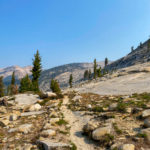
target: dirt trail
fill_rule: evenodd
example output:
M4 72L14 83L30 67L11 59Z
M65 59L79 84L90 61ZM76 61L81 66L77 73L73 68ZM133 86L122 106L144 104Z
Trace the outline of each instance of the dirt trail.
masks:
M66 119L69 123L71 127L70 132L70 140L77 146L77 150L94 150L94 146L91 141L84 136L82 135L82 131L83 125L85 125L87 121L88 123L89 118L83 117L77 112L73 112L67 108L66 104L68 104L69 100L67 96L66 96L63 101L63 107L62 105L61 110L65 117L65 121Z

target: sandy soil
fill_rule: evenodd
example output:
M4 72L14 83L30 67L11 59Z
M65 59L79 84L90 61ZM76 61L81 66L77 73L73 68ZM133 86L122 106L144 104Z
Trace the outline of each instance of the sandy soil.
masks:
M82 117L82 115L78 112L73 113L72 111L67 108L66 103L67 105L69 100L68 97L65 97L63 101L63 106L61 107L61 111L62 111L65 117L65 121L66 119L69 123L71 127L70 132L70 140L76 145L78 150L94 150L94 146L91 141L84 136L82 135L82 131L83 125L84 125L89 121L89 117L85 118L87 117Z

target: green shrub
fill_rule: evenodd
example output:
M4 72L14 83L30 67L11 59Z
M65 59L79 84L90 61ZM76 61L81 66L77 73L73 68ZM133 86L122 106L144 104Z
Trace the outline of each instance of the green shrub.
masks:
M57 122L55 123L59 125L60 125L60 126L68 124L68 122L63 119L61 119Z
M119 102L116 109L118 112L125 113L126 111L126 104L122 102Z
M96 107L92 108L92 111L97 112L103 112L103 108L98 106L94 106Z

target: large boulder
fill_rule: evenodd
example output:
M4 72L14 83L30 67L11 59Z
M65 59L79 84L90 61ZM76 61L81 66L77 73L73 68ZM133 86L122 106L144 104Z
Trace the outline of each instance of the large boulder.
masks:
M150 109L146 109L148 110L144 110L142 113L142 117L145 118L150 116Z
M135 146L132 144L123 144L120 148L120 150L135 150Z
M38 144L43 146L44 148L44 150L49 150L56 149L60 149L60 150L64 148L69 148L70 150L71 146L71 145L63 143L55 142L50 141L52 140L46 139L44 140L37 141Z
M111 126L107 126L105 127L101 127L97 129L92 132L92 138L95 140L100 140L104 137L103 136L110 134L111 134L112 128Z

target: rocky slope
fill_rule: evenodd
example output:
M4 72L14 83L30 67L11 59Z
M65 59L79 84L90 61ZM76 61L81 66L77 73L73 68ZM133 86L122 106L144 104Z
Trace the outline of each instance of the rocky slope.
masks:
M109 65L108 64L107 69L111 69L113 70L122 68L127 67L134 65L143 63L148 62L150 61L150 49L149 44L150 46L150 40L149 40L145 42L139 46L134 50L130 53L124 57L120 58L119 60L115 61Z
M150 90L150 85L149 87L150 79L150 62L148 62L146 63L140 64L118 70L112 73L108 74L101 78L97 78L97 80L90 81L81 83L77 86L76 86L72 89L74 90L85 93L90 92L103 95L110 95L127 94L140 93L145 92L149 92Z

